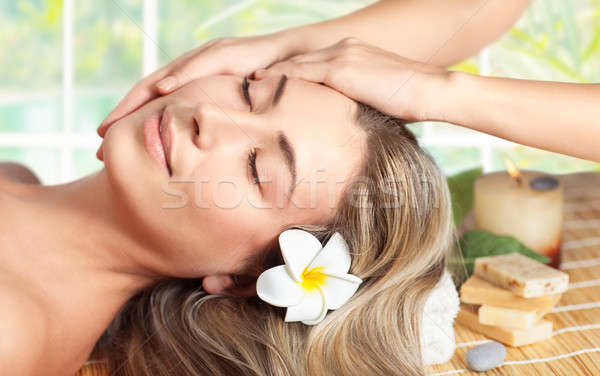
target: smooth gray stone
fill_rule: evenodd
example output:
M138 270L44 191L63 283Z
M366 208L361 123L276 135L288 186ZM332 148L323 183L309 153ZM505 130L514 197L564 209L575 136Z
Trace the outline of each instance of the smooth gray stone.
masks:
M504 361L506 354L506 349L504 345L495 341L481 344L474 347L467 351L466 356L466 360L470 368L475 371L486 371L496 367Z
M535 179L530 182L530 187L535 190L542 191L551 190L556 189L559 185L559 181L556 179L552 177L548 176L543 176Z

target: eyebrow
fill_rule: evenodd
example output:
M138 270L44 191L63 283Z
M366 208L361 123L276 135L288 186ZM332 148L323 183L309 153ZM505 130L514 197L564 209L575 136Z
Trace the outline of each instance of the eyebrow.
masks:
M273 99L272 106L276 106L278 104L285 89L288 78L285 74L282 74L282 75L279 81L276 89L274 93Z
M287 166L292 179L291 185L288 191L288 198L291 198L296 186L297 178L296 164L295 151L286 135L282 131L278 131L278 145L281 152L284 160Z

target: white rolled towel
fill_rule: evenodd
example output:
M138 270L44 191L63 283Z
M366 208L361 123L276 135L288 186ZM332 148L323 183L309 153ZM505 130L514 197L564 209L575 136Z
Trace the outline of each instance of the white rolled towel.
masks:
M421 348L424 365L429 365L438 364L446 362L452 357L456 346L453 327L454 320L459 310L459 300L456 288L448 271L444 271L442 277L430 294L426 301L423 312L421 324Z

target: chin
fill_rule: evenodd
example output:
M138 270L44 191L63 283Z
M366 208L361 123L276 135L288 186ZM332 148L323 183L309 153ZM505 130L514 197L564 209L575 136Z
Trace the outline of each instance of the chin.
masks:
M156 217L160 218L162 190L168 176L164 175L159 167L150 157L144 147L143 138L140 125L121 121L114 124L107 132L104 139L104 163L107 177L110 185L115 194L115 199L119 200L127 216L143 225L151 225L151 218Z

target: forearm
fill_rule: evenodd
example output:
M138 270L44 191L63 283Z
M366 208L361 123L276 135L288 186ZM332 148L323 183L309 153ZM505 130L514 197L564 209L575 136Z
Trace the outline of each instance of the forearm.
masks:
M440 87L432 90L429 113L428 117L432 120L442 120L463 126L522 144L600 162L600 84L580 84L496 78L476 76L463 73L452 72Z
M448 66L468 58L496 39L517 20L531 0L515 0L511 1L491 0L382 0L367 7L341 17L323 22L291 29L283 32L288 40L293 41L297 53L326 47L346 37L354 37L413 60L424 62L440 66Z

